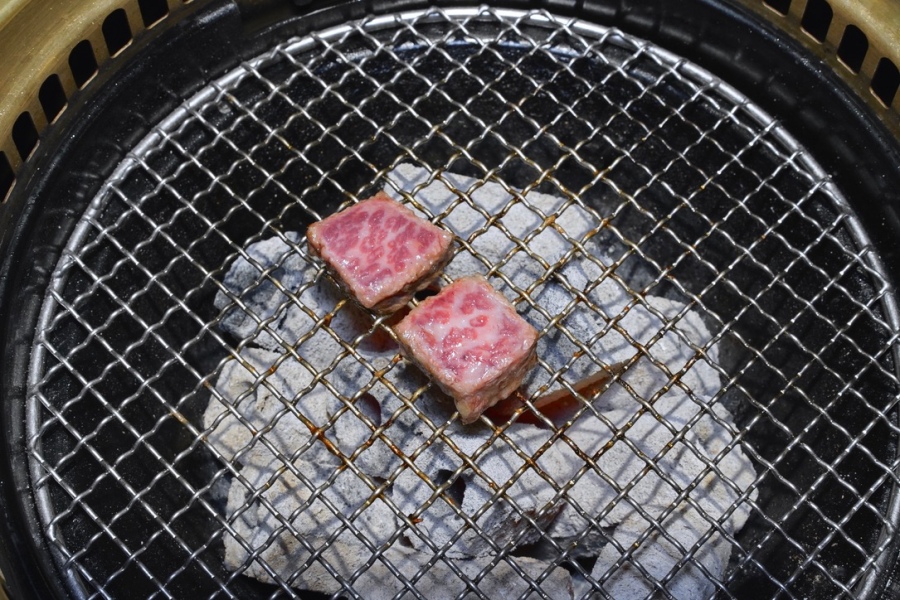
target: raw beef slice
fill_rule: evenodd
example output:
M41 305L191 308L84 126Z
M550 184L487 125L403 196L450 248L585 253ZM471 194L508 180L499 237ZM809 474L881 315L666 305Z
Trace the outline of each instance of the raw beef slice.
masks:
M436 295L423 301L395 329L403 354L425 371L448 394L454 398L463 423L472 423L488 408L515 390L536 361L535 349L538 337L537 331L517 314L513 306L482 277L472 276L459 279Z
M412 211L381 193L307 227L307 235L310 249L323 260L340 285L363 306L382 314L393 312L407 303L413 294L431 283L451 257L452 234L415 215Z

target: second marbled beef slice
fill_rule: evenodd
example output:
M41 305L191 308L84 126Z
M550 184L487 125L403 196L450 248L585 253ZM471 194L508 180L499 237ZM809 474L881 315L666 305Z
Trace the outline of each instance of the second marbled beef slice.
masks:
M451 234L419 217L405 207L380 192L372 197L309 226L307 234L310 249L323 260L340 285L363 306L382 314L388 314L405 305L416 291L421 290L434 280L451 256Z
M481 276L471 276L459 279L436 295L423 301L394 329L404 355L420 366L448 394L454 398L463 423L472 423L488 408L515 390L536 361L535 351L538 335L535 329L517 314L513 306Z

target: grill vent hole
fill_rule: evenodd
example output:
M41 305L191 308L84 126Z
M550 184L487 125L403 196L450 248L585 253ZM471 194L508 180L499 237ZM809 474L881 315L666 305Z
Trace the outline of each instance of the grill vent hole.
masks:
M809 0L801 22L801 26L807 33L820 42L824 42L833 17L833 11L829 4L824 0Z
M30 113L26 111L22 113L17 119L12 128L12 137L18 151L22 160L25 161L38 143L38 133L35 125Z
M787 15L791 4L791 0L765 0L765 4L777 12L783 15Z
M94 75L98 69L98 64L91 45L88 40L82 40L71 51L69 57L69 65L74 79L77 86L81 89Z
M52 123L65 107L67 100L66 96L58 75L52 74L43 83L39 91L39 99L48 123Z
M168 8L166 0L139 0L138 3L144 25L148 28L158 22L168 14Z
M864 33L857 27L853 25L848 25L845 30L837 52L840 59L851 71L858 74L868 49L868 42Z
M893 101L895 95L900 84L900 73L892 61L886 58L882 58L879 62L878 66L872 79L871 86L872 91L885 105L889 107Z
M5 202L15 180L15 176L9 161L4 152L0 152L0 199Z
M109 14L102 25L102 31L108 50L110 56L114 56L119 53L122 49L129 45L132 39L132 34L125 11L120 8Z

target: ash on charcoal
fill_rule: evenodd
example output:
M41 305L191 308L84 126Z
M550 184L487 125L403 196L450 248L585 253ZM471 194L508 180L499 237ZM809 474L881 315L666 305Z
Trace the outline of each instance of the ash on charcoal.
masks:
M442 180L436 180L417 191L414 202L428 214L441 215L440 223L470 245L475 254L467 248L460 249L444 270L450 279L486 272L494 265L511 280L518 289L510 288L503 280L491 281L511 301L545 275L549 266L562 262L566 255L577 250L574 242L583 240L598 223L598 219L584 207L574 204L564 207L565 201L555 196L532 191L521 201L505 190L503 186L445 172ZM404 163L386 176L390 184L386 188L387 194L399 200L404 196L395 187L407 193L428 182L430 172ZM513 238L528 239L524 246L514 242ZM489 227L487 219L503 215ZM545 218L554 216L552 225L544 225Z
M304 242L294 233L252 244L225 276L225 287L244 301L251 316L220 294L221 327L240 341L235 357L222 365L204 421L209 445L239 469L231 481L226 512L234 533L225 537L226 567L264 581L283 581L296 588L335 594L348 585L365 598L390 598L411 586L427 598L455 597L467 589L457 572L477 580L478 589L487 597L514 597L530 589L518 570L537 581L550 597L570 598L576 593L561 560L589 565L587 577L576 576L577 597L642 598L663 587L675 598L706 597L724 575L731 550L728 540L749 518L757 473L739 445L731 414L720 404L719 352L710 329L686 298L658 297L628 287L653 280L611 265L622 250L598 231L601 222L589 208L533 191L518 199L500 185L446 173L431 181L429 171L404 164L387 174L386 192L414 208L453 232L464 243L446 269L447 278L484 274L541 334L537 349L541 364L528 374L523 391L536 397L596 374L601 368L624 362L626 370L563 432L516 422L500 432L481 423L462 426L451 402L414 367L394 360L398 351L391 343L366 345L373 321L350 304L305 258ZM434 492L444 482L450 485L445 495Z
M203 417L203 426L207 430L206 443L228 461L243 465L259 457L261 444L274 456L288 457L314 442L311 430L324 429L326 438L347 457L365 445L354 461L374 477L384 477L400 464L400 458L373 432L381 423L374 422L368 401L358 398L354 403L348 398L351 393L358 393L360 383L371 379L367 372L355 368L337 369L338 375L326 377L328 384L315 383L311 372L291 355L284 355L257 348L245 348L239 360L228 360L215 385L216 394L211 398ZM367 394L371 397L392 398L390 392L380 383L376 383ZM394 398L379 405L380 410L395 409L403 404ZM356 405L356 411L349 409L350 404ZM346 394L343 398L331 390ZM356 379L349 379L349 375L356 373Z
M465 589L465 582L455 573L459 572L469 579L479 578L479 591L491 597L501 597L512 590L517 596L529 590L527 581L518 574L517 568L533 579L542 578L552 598L572 598L572 585L568 571L545 562L527 558L498 558L492 555L464 560L440 559L430 566L431 551L406 548L396 541L379 559L373 559L373 550L399 536L400 523L386 501L373 493L377 480L365 480L348 469L338 470L339 462L321 443L315 443L292 463L286 463L262 445L254 445L247 453L241 477L233 482L228 497L227 513L232 523L232 531L225 538L225 567L266 582L285 581L296 587L330 594L342 590L340 581L363 568L361 575L352 585L365 598L391 598L406 585L383 564L388 560L407 580L425 572L414 588L427 598L452 598Z
M225 566L233 570L241 569L245 574L264 581L275 582L268 569L284 581L294 580L301 587L320 591L337 591L337 584L325 565L333 562L336 570L346 576L361 566L370 550L388 541L398 528L394 513L381 498L374 496L370 484L348 469L337 470L340 461L320 443L315 443L296 460L287 463L259 445L250 450L241 478L235 479L229 493L227 508L234 532L226 538ZM319 559L306 568L299 569L319 546L328 546ZM334 536L336 543L329 546L329 536Z
M285 451L303 444L308 437L308 431L296 414L298 413L317 423L327 419L327 412L338 408L332 403L305 403L295 406L295 397L312 386L313 376L309 370L291 357L285 357L263 349L245 348L239 360L233 359L226 362L214 386L216 392L211 399L204 414L203 425L208 432L207 443L227 461L235 461L240 453L247 450L257 433L268 429L263 435L277 447Z
M283 238L275 237L257 242L248 246L245 251L247 258L241 256L232 263L222 282L227 292L220 290L214 300L215 307L223 312L218 326L236 338L250 340L257 345L271 349L281 348L279 340L271 333L278 330L278 324L291 301L285 291L292 292L309 283L315 268L310 259L298 253L284 240L297 245L303 236L295 232L286 232ZM247 308L242 308L236 300L240 301ZM270 319L267 327L263 322Z
M591 573L591 578L602 585L602 589L614 598L644 598L653 594L656 589L654 582L659 582L672 597L680 599L708 598L715 589L712 579L718 579L725 570L731 550L728 541L714 528L709 538L703 539L710 528L709 520L689 506L679 505L657 527L638 515L633 514L619 522L612 537L618 544L608 544L603 547ZM649 508L662 509L656 503Z
M486 428L465 428L473 431L462 432L452 425L443 437L431 442L415 460L416 470L408 469L399 474L393 489L393 499L404 513L420 512L436 494L432 485L445 473L451 473L464 483L461 503L447 494L440 496L422 513L424 518L417 526L418 536L412 538L414 548L426 550L425 537L439 547L447 546L447 555L457 557L486 556L509 544L513 547L534 543L556 516L559 509L554 501L555 491L548 483L551 479L547 473L562 468L554 447L547 447L536 468L527 464L520 454L532 456L547 443L550 433L531 426L515 425L506 432L512 444L502 439L492 440L492 433ZM490 507L474 519L478 528L469 530L461 514L473 516L486 505ZM503 495L496 491L503 485L509 485ZM430 482L425 481L418 473L423 473ZM481 451L488 442L491 447Z
M553 600L570 600L573 596L573 585L569 573L561 567L554 567L545 562L523 557L486 558L469 560L437 559L433 565L423 570L422 554L416 550L393 547L383 555L385 560L376 562L352 585L362 597L372 600L388 600L407 587L384 565L387 560L409 581L420 575L414 586L416 592L428 600L450 600L470 589L462 577L475 583L481 595L488 598L518 598L522 596L529 599L547 597ZM478 597L474 592L469 592L462 595L465 599ZM404 599L416 597L411 591L399 596ZM531 580L531 584L518 572L520 571ZM542 593L533 590L538 587Z

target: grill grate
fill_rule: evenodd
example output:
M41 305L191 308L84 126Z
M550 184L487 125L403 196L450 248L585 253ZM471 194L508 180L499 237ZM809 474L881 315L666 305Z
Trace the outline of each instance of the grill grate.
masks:
M895 298L851 210L811 157L773 120L712 75L661 49L618 32L540 12L462 9L371 18L283 43L208 86L161 123L121 164L75 229L48 293L35 346L28 411L32 476L48 538L72 587L86 597L228 597L304 595L303 587L339 597L373 597L373 572L396 583L378 588L384 597L491 596L496 584L518 596L557 598L573 580L578 596L632 593L684 597L686 584L718 597L823 597L865 595L894 532L898 378ZM529 389L532 399L622 361L625 369L560 428L513 424L462 428L416 371L394 358L387 319L371 321L344 300L323 300L328 283L300 240L305 225L382 187L458 234L457 268L487 274L547 339ZM595 513L573 499L577 483L595 477L611 495ZM557 479L548 464L561 451L577 457L571 478ZM563 509L585 527L571 539L552 533ZM712 510L704 490L721 489L734 503ZM577 424L592 423L602 434L588 450ZM634 467L626 476L609 471L610 463ZM640 500L648 485L660 505ZM642 389L641 368L657 373ZM667 347L686 351L674 365ZM611 463L621 449L631 462ZM480 557L462 559L468 544Z

